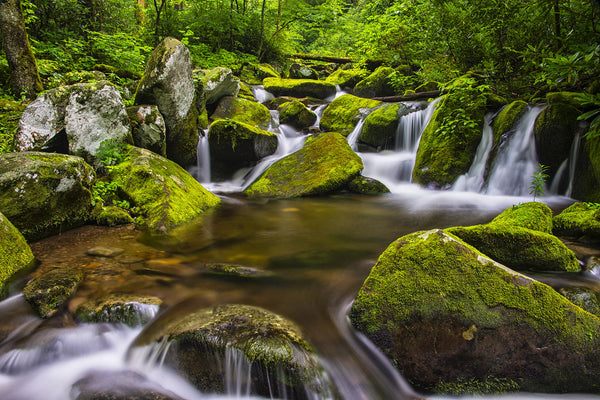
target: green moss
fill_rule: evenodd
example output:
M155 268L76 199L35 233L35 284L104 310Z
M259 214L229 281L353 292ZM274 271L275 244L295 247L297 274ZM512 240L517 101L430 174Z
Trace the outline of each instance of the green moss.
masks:
M111 168L109 172L110 179L118 184L123 196L143 216L143 220L138 221L142 227L156 233L163 233L177 226L181 225L201 216L220 203L220 199L205 189L186 171L178 165L151 152L144 149L130 147L130 151L125 161Z
M225 96L220 100L217 108L211 116L213 120L229 119L255 127L262 129L266 129L269 127L271 116L269 109L265 106L253 100L249 100L237 97L229 96Z
M306 128L311 126L316 122L317 118L316 114L308 109L304 104L297 100L293 100L283 104L278 107L280 124L288 124L300 129Z
M367 144L376 148L394 148L394 146L400 113L406 111L405 107L393 102L392 104L385 104L372 112L366 117L363 128L359 137L359 141Z
M516 226L547 233L552 233L552 227L553 223L552 218L553 212L546 204L539 202L529 202L524 204L514 205L506 209L499 215L493 219L492 223L503 224L509 226Z
M415 93L428 92L438 90L442 85L438 82L433 81L429 81L422 84L415 89Z
M573 187L573 197L581 201L593 202L600 203L600 123L596 128L596 132L590 132L591 135L584 139L582 149L580 154Z
M579 112L575 107L565 104L553 104L545 108L538 116L535 123L534 130L536 149L540 163L549 167L548 173L552 178L557 171L564 160L569 157L569 151L578 128L579 122L577 119Z
M264 197L287 198L318 195L335 192L345 187L363 168L362 159L352 151L344 137L336 133L324 133L316 137L309 138L302 149L276 162L270 167L253 183L243 193L251 197Z
M84 273L80 270L69 268L57 268L43 274L28 282L23 291L24 298L30 305L35 312L43 318L47 318L56 313L63 303L71 297L84 278Z
M519 383L509 379L508 379L489 376L482 380L473 378L469 379L460 378L452 382L441 381L432 389L436 393L446 393L454 396L480 394L497 395L519 391L520 387Z
M361 98L351 95L343 95L334 100L325 110L320 121L320 128L325 131L337 132L345 136L349 135L359 121L361 113L360 109L371 109L384 104L379 101Z
M133 223L134 221L130 214L122 208L115 206L109 206L107 207L103 207L96 219L97 225L108 226L114 226Z
M296 98L309 97L314 97L320 99L324 99L335 94L336 90L335 85L328 82L316 80L304 79L265 78L263 81L264 88L277 97L280 96L291 96Z
M392 67L378 67L374 72L364 79L356 84L354 88L354 94L360 97L364 97L369 98L379 96L390 96L396 94L390 76L396 72Z
M385 185L378 180L360 175L354 178L348 185L348 190L354 193L366 195L379 195L391 192Z
M521 100L518 100L511 103L502 110L495 119L493 124L494 142L496 145L502 136L503 135L510 130L524 113L528 106L526 102Z
M575 203L554 217L553 222L553 232L558 235L595 238L600 238L600 209L584 203Z
M6 296L6 285L9 280L14 274L27 268L34 264L35 260L31 250L25 239L21 234L1 212L0 215L0 297Z
M338 85L343 88L353 88L357 83L366 78L369 74L368 70L364 69L350 69L346 70L342 69L338 69L331 74L324 80L335 85Z
M580 94L579 92L551 92L546 94L546 99L547 103L551 105L558 104L567 104L576 107L581 107L581 101L577 99Z
M101 322L122 323L131 326L143 325L153 318L162 302L159 298L152 296L144 296L129 294L119 294L113 293L92 301L85 302L78 307L75 313L77 319L84 322Z

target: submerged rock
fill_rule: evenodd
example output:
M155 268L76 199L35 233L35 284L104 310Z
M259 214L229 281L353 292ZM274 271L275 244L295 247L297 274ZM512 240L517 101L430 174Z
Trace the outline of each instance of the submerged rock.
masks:
M565 236L582 237L596 239L600 239L600 207L596 207L592 204L580 203L574 203L553 218L553 232L557 235Z
M66 155L34 152L0 154L0 210L21 232L29 240L36 240L83 224L88 220L92 205L92 187L95 176L94 169L80 157Z
M278 107L279 115L279 122L282 124L287 124L299 129L307 128L315 124L317 118L316 114L307 108L304 104L297 100L291 100L293 101L285 102Z
M237 368L241 368L243 376L249 376L242 383L250 394L281 398L308 399L317 394L326 395L330 389L329 382L312 349L296 325L283 317L261 308L246 305L226 304L198 310L178 319L170 318L168 313L162 318L154 322L138 340L136 346L153 344L166 339L169 344L164 363L175 369L201 391L221 393L225 391L227 381L226 358L233 361Z
M66 268L56 268L45 273L35 278L26 284L23 290L23 294L25 299L31 306L34 311L43 318L48 318L57 312L64 302L68 300L73 295L77 288L84 278L84 274L81 270Z
M0 298L4 298L7 293L6 284L15 273L26 269L34 264L35 259L31 249L22 235L1 212L0 214Z
M157 107L153 105L144 105L142 106L133 106L126 109L132 125L133 144L137 147L144 148L154 152L166 158L166 128L164 120Z
M123 197L139 210L141 217L136 220L136 224L149 231L155 233L165 233L171 229L200 217L220 203L220 198L208 191L186 171L178 165L147 150L131 146L124 162L112 167L109 171L111 181L116 182Z
M360 98L352 95L343 95L334 100L324 111L320 123L321 129L325 131L337 132L345 136L349 135L358 123L363 111L368 111L383 104L384 103L374 100Z
M350 181L362 171L363 167L362 161L358 155L354 153L343 136L337 133L323 133L307 140L303 148L274 163L253 183L243 193L251 197L288 198L329 194L344 189Z
M217 180L222 180L229 179L238 169L254 166L261 159L276 152L278 142L277 137L274 133L257 128L247 124L232 120L218 120L211 125L208 134L208 138L210 149L211 169L212 179Z
M491 260L453 235L440 230L433 230L404 236L390 245L380 257L355 299L349 315L353 326L365 334L387 355L402 374L417 390L430 391L444 383L451 384L470 380L474 384L490 380L510 383L515 389L533 392L560 392L597 391L600 368L597 363L600 338L600 319L580 309L551 288Z
M336 90L335 85L324 81L309 79L293 79L271 78L265 78L263 82L264 89L271 93L276 97L283 96L289 96L297 98L310 97L321 99L325 99L335 94Z
M149 104L157 106L164 119L166 127L166 151L168 158L184 166L195 164L198 144L198 122L199 110L197 103L196 87L194 81L192 71L192 64L189 51L183 43L171 37L167 37L160 42L149 57L144 74L139 84L135 97L135 104L140 105Z
M556 237L550 234L552 228L551 211L546 205L536 202L523 204L507 209L488 224L465 227L456 227L445 230L455 235L497 261L511 268L519 270L563 271L575 272L580 270L580 265L574 253L569 249Z
M228 119L247 124L262 129L266 129L270 126L271 116L269 109L262 104L249 100L231 96L224 96L220 100L216 109L211 116L212 120Z
M75 317L79 320L85 322L102 322L121 323L131 326L144 325L155 316L162 302L162 300L154 296L145 296L130 294L119 294L113 293L94 300L89 300L79 305L75 312Z

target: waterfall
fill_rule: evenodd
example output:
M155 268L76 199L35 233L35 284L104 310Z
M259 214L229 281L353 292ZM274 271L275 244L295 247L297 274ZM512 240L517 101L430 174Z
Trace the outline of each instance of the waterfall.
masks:
M262 85L256 85L251 88L252 91L255 98L257 102L263 104L274 99L274 97L270 92L266 91Z
M571 197L575 175L575 173L581 140L581 134L578 132L575 136L572 144L570 153L569 162L569 180L567 190L565 194L567 197Z
M375 110L375 109L363 108L359 110L360 116L359 121L354 128L347 138L348 143L354 151L357 151L358 139L361 133L366 119L369 114Z
M197 169L198 167L197 177L198 181L202 183L209 183L211 180L210 157L210 153L208 137L208 131L204 131L199 137L197 157Z
M489 113L485 116L481 142L477 149L475 157L471 166L468 172L457 179L452 188L454 191L480 192L484 186L485 180L485 170L489 156L493 143L493 137L492 122L493 114Z
M532 177L536 170L538 163L533 132L536 119L539 113L546 107L542 106L529 107L518 123L513 134L503 146L499 150L491 170L487 186L484 190L485 193L491 195L506 195L525 196L529 195L530 186Z

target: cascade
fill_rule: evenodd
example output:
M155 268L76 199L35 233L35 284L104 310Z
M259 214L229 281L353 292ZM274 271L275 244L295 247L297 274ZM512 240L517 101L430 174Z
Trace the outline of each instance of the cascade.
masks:
M505 144L500 148L492 166L488 180L487 187L483 190L485 194L494 195L504 195L525 196L529 195L530 186L532 177L536 170L538 163L533 132L536 119L539 114L545 107L543 106L533 106L528 108L524 115L518 122L514 132Z
M270 92L266 91L262 85L256 85L251 88L252 91L255 98L257 102L263 104L274 99L274 97Z
M208 131L202 131L199 137L197 156L197 174L196 179L201 183L206 183L210 182L211 178L210 159L210 153L208 137Z
M358 140L366 119L368 115L377 108L370 109L364 108L359 110L360 116L359 121L347 138L348 143L354 151L357 151Z
M572 144L570 153L569 162L569 178L567 190L564 196L571 197L572 193L576 167L577 166L577 162L581 140L581 134L578 132L575 136Z

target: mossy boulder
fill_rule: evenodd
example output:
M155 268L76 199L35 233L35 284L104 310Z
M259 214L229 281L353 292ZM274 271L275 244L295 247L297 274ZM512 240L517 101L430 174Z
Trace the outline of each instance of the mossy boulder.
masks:
M574 304L580 307L586 311L599 317L600 317L600 294L592 288L580 287L563 287L558 290L560 294L561 294Z
M212 120L226 119L230 119L262 129L266 129L270 126L271 115L269 109L262 104L250 100L229 96L225 96L220 99L217 107L211 117Z
M238 95L240 88L240 81L233 74L231 69L224 67L217 67L210 70L197 70L193 73L200 78L204 85L205 100L207 105L214 104L218 102L223 96L231 96L235 97Z
M486 111L486 98L481 95L474 95L466 101L459 92L444 95L437 105L429 123L422 134L416 156L412 178L414 182L422 185L445 188L453 184L459 176L466 173L469 169L481 139L484 115Z
M600 203L600 124L592 131L588 132L588 136L582 139L579 156L576 163L575 173L573 185L572 197L581 201Z
M85 158L87 162L94 164L96 160L96 154L101 143L108 140L118 143L132 143L131 129L125 106L117 88L105 80L97 82L77 84L53 89L45 93L29 104L22 114L15 140L15 146L18 151L45 151L76 155Z
M262 84L263 79L270 77L280 78L281 74L270 65L265 63L258 64L254 63L250 63L243 66L240 76L241 80L246 83L252 85L258 85Z
M455 235L497 261L511 268L521 270L563 271L574 272L580 270L579 263L574 253L569 249L556 237L549 233L552 228L552 214L548 207L540 203L526 203L507 209L488 224L465 227L456 227L445 230Z
M390 96L396 94L395 88L392 86L391 75L397 72L392 67L379 67L367 77L356 84L353 91L355 96L368 98Z
M600 208L590 204L580 203L574 203L553 218L553 230L554 234L562 236L583 237L595 239L600 239Z
M548 174L551 182L561 165L570 155L570 151L573 141L578 130L579 121L577 119L579 112L574 106L566 104L551 104L540 113L535 122L534 131L537 155L540 163L548 167Z
M504 107L495 118L493 124L494 144L500 143L502 137L506 135L516 124L519 119L523 116L528 106L526 102L522 100L516 100Z
M89 300L79 305L75 312L75 316L79 321L86 322L99 322L120 323L131 326L144 325L154 317L158 311L159 307L163 301L154 296L146 296L130 294L125 294L113 293L94 300Z
M319 76L317 72L312 68L304 64L298 63L294 63L289 67L288 77L291 79L307 79L318 80Z
M362 114L361 110L365 109L370 110L383 104L379 101L361 98L348 94L339 97L332 102L324 111L320 122L320 126L323 131L337 132L345 136L349 135L358 123Z
M134 223L134 220L128 212L122 208L117 206L109 206L105 207L102 207L96 218L96 224L103 226L115 226L127 224Z
M237 121L225 119L214 122L211 126L208 133L208 138L210 149L211 171L212 179L219 181L229 179L238 169L254 166L261 159L276 152L278 142L277 137L274 133L257 128Z
M578 92L550 92L546 94L546 102L550 105L561 104L565 105L565 104L573 106L579 108L581 107L581 101L577 98L582 94Z
M282 124L287 124L299 129L307 128L316 123L317 115L306 107L304 104L297 100L293 100L282 104L278 107L279 117L279 122Z
M249 380L245 384L250 394L279 398L307 399L319 393L322 394L328 390L326 377L312 349L296 325L290 321L274 313L258 307L236 304L225 304L195 311L181 318L172 317L168 314L154 322L138 340L134 345L147 345L160 342L165 337L170 344L164 360L165 365L172 367L203 392L223 393L225 389L225 357L234 358L249 376Z
M25 239L22 235L2 213L0 213L0 298L4 298L7 293L6 285L12 276L18 272L25 270L33 265L35 261L34 256L30 248Z
M132 207L137 207L141 216L136 221L140 227L154 233L166 233L171 229L184 224L200 217L220 203L220 199L202 187L190 174L177 164L154 153L147 150L134 147L130 147L127 156L123 162L112 167L109 172L110 180L117 183L119 191L124 199L129 201Z
M585 392L598 390L597 380L600 369L597 362L600 337L600 319L574 305L550 287L497 263L451 234L441 230L409 234L393 242L379 258L354 301L350 313L352 325L367 336L392 362L415 389L425 392L467 380L482 383L489 380L511 383L518 390L534 392Z
M303 148L287 156L271 165L263 174L244 191L248 197L289 198L329 194L344 189L350 181L356 177L363 169L362 159L354 153L343 136L337 133L323 133L307 140Z
M370 75L369 71L365 69L342 69L340 68L328 76L324 81L331 83L335 85L339 85L343 89L353 89L356 85L356 84Z
M325 99L335 94L336 90L335 85L324 81L309 79L293 79L271 78L264 78L263 83L264 89L276 96L289 96L297 98L312 97L319 99Z
M366 195L379 195L391 192L383 183L373 178L363 176L359 175L349 182L347 189L351 192L354 193Z
M126 111L130 120L132 128L133 144L137 147L144 148L154 152L166 158L166 126L163 118L159 111L157 106L151 105L143 105L141 106L135 106L127 107Z
M36 240L86 223L89 218L92 207L92 187L96 176L92 167L79 157L67 155L36 152L0 154L0 210L21 232L29 240Z
M403 104L391 103L393 104L385 104L372 112L366 117L362 130L358 138L359 142L363 143L378 149L394 149L396 138L396 134L400 116L409 113Z
M43 318L47 318L55 314L60 308L75 292L77 288L84 278L84 274L81 270L69 268L56 268L38 276L26 284L23 290L23 295L25 299L39 316Z
M201 110L197 106L198 100L192 70L192 64L188 48L181 42L171 37L167 37L158 44L148 59L144 74L139 84L135 97L135 105L142 105L148 104L157 106L164 119L166 127L166 151L168 158L185 167L196 163L198 139L198 117Z

